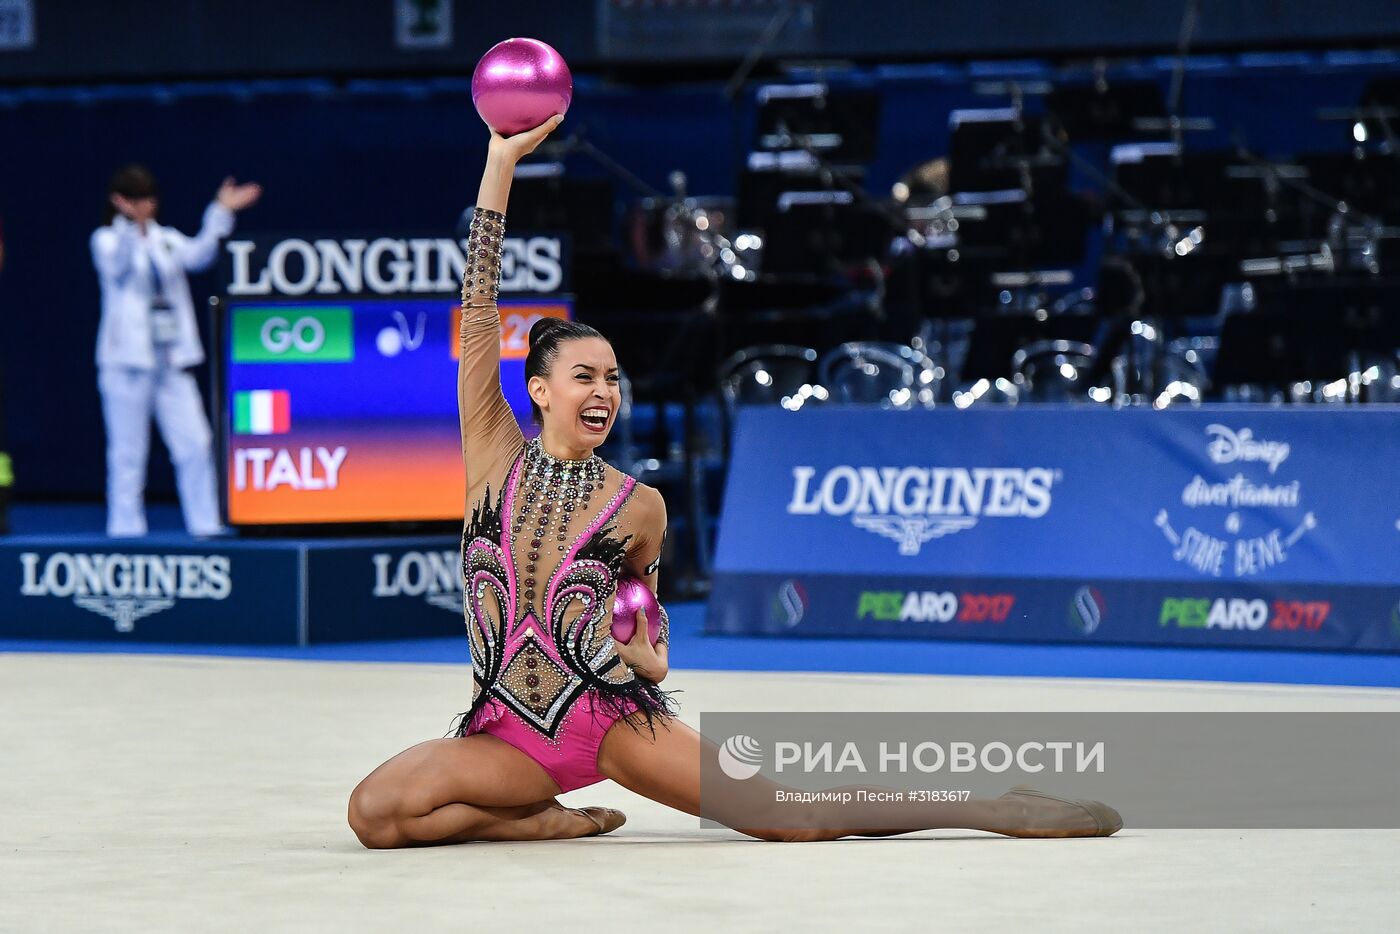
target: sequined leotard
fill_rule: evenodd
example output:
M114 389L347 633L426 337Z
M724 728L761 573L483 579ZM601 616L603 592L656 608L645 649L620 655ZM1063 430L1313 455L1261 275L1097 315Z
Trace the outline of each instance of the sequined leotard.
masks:
M658 493L592 458L586 461L557 460L536 441L526 442L500 389L500 319L496 304L504 215L477 208L471 225L460 329L459 403L466 470L468 517L462 538L465 611L473 669L473 701L456 734L487 733L513 745L541 764L564 792L600 781L595 759L604 734L619 718L641 710L650 715L670 713L665 692L632 672L618 655L609 630L616 579L624 570L641 578L654 573L664 534L664 506ZM668 623L663 610L660 640L668 641Z

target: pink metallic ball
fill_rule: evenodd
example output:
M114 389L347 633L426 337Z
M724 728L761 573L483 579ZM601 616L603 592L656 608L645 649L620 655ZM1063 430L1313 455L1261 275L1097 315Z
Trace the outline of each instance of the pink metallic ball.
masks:
M548 44L532 38L513 38L498 43L485 53L475 68L472 80L472 98L478 112L485 122L503 136L509 136L539 126L553 116L567 111L572 99L572 80L570 70L561 55Z
M660 608L655 595L643 581L635 577L625 576L618 580L611 632L615 641L626 643L632 639L636 630L636 614L639 609L645 612L648 628L648 637L654 646L658 641L661 627Z

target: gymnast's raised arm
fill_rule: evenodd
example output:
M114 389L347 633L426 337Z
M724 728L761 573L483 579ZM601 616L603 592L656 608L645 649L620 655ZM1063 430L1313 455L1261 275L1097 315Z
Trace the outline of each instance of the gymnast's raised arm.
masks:
M469 235L469 248L463 282L459 350L458 400L468 499L473 502L503 463L508 463L525 442L500 386L500 320L496 304L506 209L515 165L559 125L563 118L558 115L535 129L506 138L493 131Z

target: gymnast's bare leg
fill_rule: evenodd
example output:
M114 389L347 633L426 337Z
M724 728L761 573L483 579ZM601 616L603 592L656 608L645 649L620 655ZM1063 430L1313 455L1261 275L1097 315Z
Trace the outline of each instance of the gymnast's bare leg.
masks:
M798 828L780 829L737 825L776 799L774 793L782 787L758 776L734 787L745 798L712 802L704 816L762 840L793 842L832 840L853 836L886 836L932 829L973 829L1017 837L1109 836L1122 827L1118 812L1095 801L1081 805L1046 797L1013 793L994 799L922 803L822 802L810 804L797 821L787 809L783 823L802 825ZM702 815L700 792L702 756L715 757L717 747L682 722L669 718L650 731L644 723L617 722L607 733L599 750L599 771L642 796L693 815Z
M432 740L407 749L377 768L356 787L349 800L348 821L361 843L370 848L394 848L485 841L557 840L596 835L616 829L626 820L620 812L605 808L570 809L558 804L559 787L540 765L503 741L487 735Z

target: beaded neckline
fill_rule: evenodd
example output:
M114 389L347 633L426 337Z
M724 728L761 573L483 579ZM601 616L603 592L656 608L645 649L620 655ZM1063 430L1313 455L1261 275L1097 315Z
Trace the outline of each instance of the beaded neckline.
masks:
M556 549L562 554L567 552L569 522L576 508L581 515L587 513L593 494L603 491L604 463L596 454L580 461L562 460L547 453L537 438L526 446L517 475L518 481L511 499L523 487L523 503L518 515L510 520L510 548L513 556L515 539L523 532L528 533L530 544L522 582L524 605L533 607L537 594L537 570L543 554Z
M556 457L545 450L538 436L527 442L524 454L527 467L538 465L559 470L574 470L601 471L603 464L602 458L595 453L581 460L576 460Z

